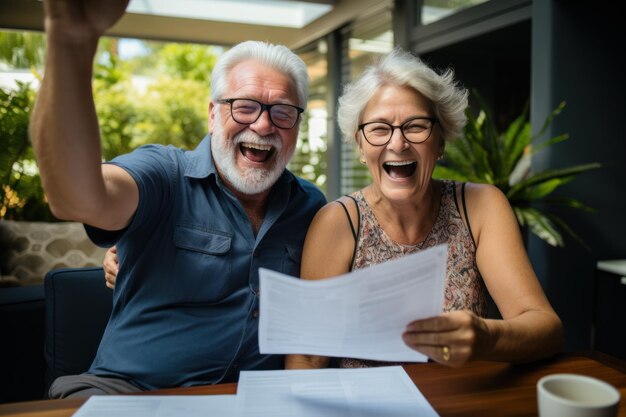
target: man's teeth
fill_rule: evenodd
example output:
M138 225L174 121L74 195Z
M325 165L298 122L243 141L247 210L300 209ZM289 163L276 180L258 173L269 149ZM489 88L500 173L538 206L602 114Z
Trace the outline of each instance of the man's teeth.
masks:
M416 161L388 161L384 163L387 165L394 166L403 166L412 164Z
M254 149L262 151L269 151L273 148L269 145L256 144L248 143L242 143L241 146L247 148Z

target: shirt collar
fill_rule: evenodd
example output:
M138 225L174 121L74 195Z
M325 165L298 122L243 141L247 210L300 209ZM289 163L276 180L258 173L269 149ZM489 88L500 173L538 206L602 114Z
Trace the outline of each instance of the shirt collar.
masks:
M193 151L188 151L188 163L185 170L185 176L190 178L201 179L209 177L213 174L217 176L217 171L211 154L210 135L206 135Z

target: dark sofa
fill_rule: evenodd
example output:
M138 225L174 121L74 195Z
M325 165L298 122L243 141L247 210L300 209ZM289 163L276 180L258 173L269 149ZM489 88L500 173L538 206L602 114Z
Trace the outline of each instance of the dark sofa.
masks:
M94 357L112 307L112 291L105 286L103 269L98 267L68 268L51 270L45 277L44 285L6 288L0 289L0 334L2 338L0 345L0 367L2 375L0 379L0 403L44 399L51 382L58 376L81 373L87 370Z
M43 284L21 287L0 288L0 372L2 376L0 380L0 403L42 399L44 395L45 377L44 343L45 323L45 301Z
M44 278L49 271L57 269L70 268L80 271L86 267L97 267L101 265L105 250L94 245L88 238L82 224L74 222L56 222L16 221L0 219L0 376L0 403L39 399L43 398L46 386L44 349L45 341L46 299L44 288ZM105 287L103 276L96 284L110 299L111 291ZM77 295L70 302L81 306L81 297Z

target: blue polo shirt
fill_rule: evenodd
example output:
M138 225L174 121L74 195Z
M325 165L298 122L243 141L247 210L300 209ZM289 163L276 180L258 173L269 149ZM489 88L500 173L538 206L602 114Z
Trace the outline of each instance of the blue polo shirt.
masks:
M111 161L131 174L139 187L139 203L131 223L122 231L112 233L86 226L92 241L103 246L117 244L120 268L113 296L113 310L94 361L88 373L125 378L145 389L152 389L236 381L241 369L283 369L283 357L278 355L261 355L258 350L259 266L298 276L304 236L314 215L325 202L324 196L316 187L285 170L271 191L265 218L256 237L245 212L237 199L220 180L211 156L210 139L208 135L194 151L185 151L171 146L147 145Z

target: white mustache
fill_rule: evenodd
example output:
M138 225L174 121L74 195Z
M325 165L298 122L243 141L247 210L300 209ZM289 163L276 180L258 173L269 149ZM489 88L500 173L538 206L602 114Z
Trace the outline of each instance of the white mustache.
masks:
M268 145L273 147L277 151L275 152L280 152L282 148L282 142L278 135L270 135L262 137L249 130L244 130L236 135L233 139L234 146L237 146L242 143L248 143L258 145Z

